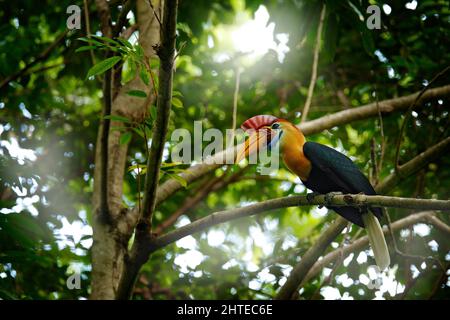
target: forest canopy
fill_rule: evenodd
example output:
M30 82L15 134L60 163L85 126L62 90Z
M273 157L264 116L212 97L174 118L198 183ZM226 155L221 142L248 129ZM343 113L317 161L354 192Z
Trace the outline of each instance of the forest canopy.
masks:
M450 2L442 0L367 1L363 0L229 0L128 0L40 1L0 1L0 259L0 299L426 299L449 299L449 239L450 141ZM324 144L348 156L370 181L381 198L351 198L354 205L371 203L387 209L382 223L391 258L389 269L379 273L365 229L349 223L325 207L325 197L306 202L307 187L284 165L265 174L254 164L207 163L194 151L207 149L216 133L224 137L254 115L271 115L291 121L305 134L306 140ZM174 159L181 131L190 137L188 164ZM349 201L339 195L333 201Z

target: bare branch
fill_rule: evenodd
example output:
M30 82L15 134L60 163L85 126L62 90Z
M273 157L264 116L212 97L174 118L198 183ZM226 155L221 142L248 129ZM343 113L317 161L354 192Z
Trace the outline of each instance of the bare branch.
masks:
M237 65L235 72L235 88L233 96L233 104L232 121L232 125L231 140L229 141L234 141L234 136L236 127L237 111L239 93L240 79L241 69Z
M307 135L317 133L322 131L328 129L348 123L373 117L378 115L378 110L377 103L376 102L365 105L337 112L314 120L303 123L298 127ZM417 91L416 93L397 98L384 100L378 102L379 108L382 114L390 113L396 111L400 111L406 109L414 100L417 96ZM449 85L427 90L421 97L417 103L423 103L432 99L440 97L446 97L450 96L450 85Z
M86 35L90 40L91 36L90 22L89 13L88 0L83 0L84 6L85 23L86 27ZM89 50L89 51L91 59L92 65L96 65L96 61L94 53L92 49Z
M323 5L320 16L316 38L313 61L311 77L308 92L307 98L302 112L301 122L299 123L303 123L306 121L312 100L314 90L317 79L317 73L319 57L319 53L321 44L321 40L322 32L326 11L326 6L324 3Z
M275 298L278 300L286 300L291 299L292 296L296 291L300 283L301 283L313 264L314 264L330 244L342 231L347 224L347 221L343 218L339 216L329 228L324 231L313 246L302 256L301 263L296 264L290 274L287 280L281 288Z
M155 239L150 242L150 252L154 251L178 240L188 235L202 231L212 226L225 222L277 209L298 206L320 205L335 206L352 206L359 207L364 206L387 207L438 210L446 210L450 209L450 200L417 199L382 196L377 195L369 196L362 194L353 195L348 194L344 195L336 195L327 201L326 195L317 195L310 201L304 196L295 196L273 199L244 207L213 213ZM319 240L321 244L330 241L340 233L347 223L345 219L338 217L335 223L324 233L327 235ZM321 251L317 257L318 258L323 251ZM317 256L311 254L311 258ZM303 257L302 261L306 260Z

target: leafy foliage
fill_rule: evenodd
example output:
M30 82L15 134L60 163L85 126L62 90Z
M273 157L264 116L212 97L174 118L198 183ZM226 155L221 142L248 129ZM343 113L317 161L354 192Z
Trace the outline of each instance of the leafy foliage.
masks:
M323 2L328 8L322 38L317 82L309 118L313 119L342 110L419 91L450 62L450 33L448 1L419 0L416 9L408 9L406 0L389 2L391 14L382 13L382 30L369 30L359 16L367 18L366 9L369 4L384 5L379 1L310 1L202 0L180 2L177 43L185 43L177 58L169 133L179 127L194 132L194 121L202 121L203 128L217 128L223 131L231 126L235 71L243 58L238 55L218 60L225 44L220 37L220 30L227 30L245 17L250 18L262 3L266 6L277 33L289 33L289 50L282 64L271 49L256 62L245 66L240 79L237 124L256 114L271 114L298 122L307 95L319 16ZM89 8L93 35L88 38L83 30L69 32L47 57L0 89L0 299L68 299L87 298L90 292L90 257L95 150L101 111L101 82L103 72L112 69L122 76L119 81L124 85L138 77L147 87L158 87L158 59L146 57L135 33L128 39L99 36L100 23L92 0ZM198 299L265 299L273 297L294 265L336 216L323 209L303 207L275 211L252 218L241 219L186 238L155 253L144 267L135 290L135 299L193 298ZM167 231L214 212L276 197L307 193L300 181L283 167L271 177L260 177L254 167L243 169L237 166L218 169L190 185L178 175L188 167L173 162L170 156L164 158L160 183L176 178L184 188L158 206L153 222L157 228L187 202L207 188L212 188L200 201L187 209ZM0 29L0 79L16 74L37 57L65 30L65 10L71 1L45 1L37 7L35 1L0 2L0 17L5 22ZM381 157L381 124L386 145L380 180L392 172L396 140L403 117L398 113L385 117L353 122L307 138L335 147L351 156L367 176L371 169L370 144L374 138L376 159ZM381 295L364 284L367 266L374 263L369 249L364 247L338 265L330 265L301 289L300 296L305 299L329 297L330 287L340 298L371 299ZM121 132L120 143L128 148L127 168L123 188L123 207L136 207L140 194L139 177L146 172L146 154L156 112L153 104L142 121L136 122L120 115L111 115L112 129ZM383 298L449 298L448 280L442 270L428 259L414 260L393 254L392 286L398 285L398 292L383 292ZM449 135L449 102L447 97L432 100L415 109L405 131L400 158L401 164ZM390 194L401 196L448 199L450 187L450 159L442 156L417 174L402 181ZM399 249L410 254L436 257L446 268L449 258L449 238L436 228L422 224L397 233ZM339 236L327 253L359 236L361 230L355 226L348 233ZM82 273L81 290L67 290L66 278L75 272ZM126 94L144 101L151 95L132 87ZM407 216L411 210L390 210L391 220ZM448 85L448 78L443 77L432 86ZM438 218L449 224L448 216L439 213ZM114 17L119 11L117 5L111 5ZM93 64L90 57L91 50L97 63ZM209 184L216 179L223 184ZM167 151L174 147L168 142Z

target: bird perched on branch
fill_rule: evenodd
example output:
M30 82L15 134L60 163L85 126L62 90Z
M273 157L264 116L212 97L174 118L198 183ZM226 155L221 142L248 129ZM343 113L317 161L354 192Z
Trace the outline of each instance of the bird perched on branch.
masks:
M273 148L277 143L284 162L288 169L298 176L306 187L316 193L323 194L344 193L373 195L377 194L368 180L347 156L327 146L313 142L307 142L302 132L291 122L268 115L258 115L247 120L242 124L241 128L249 133L249 137L238 152L236 163L238 163L244 158L263 148ZM381 208L368 208L364 209L348 206L334 206L330 205L326 207L332 209L346 219L361 227L366 228L371 246L373 250L376 262L382 271L390 265L390 258L383 232L379 222L383 214Z

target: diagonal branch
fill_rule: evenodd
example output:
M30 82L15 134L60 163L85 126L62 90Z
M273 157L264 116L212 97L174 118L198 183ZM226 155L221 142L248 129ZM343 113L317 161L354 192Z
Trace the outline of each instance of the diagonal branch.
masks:
M366 247L369 243L368 236L363 236L355 241L351 244L341 249L334 250L326 255L319 261L318 261L312 266L303 280L301 284L302 285L318 275L319 272L326 266L337 259L341 259L342 254L344 259L347 256L351 253L362 249ZM408 226L413 225L419 222L426 221L434 217L434 211L425 211L410 215L402 219L400 219L392 223L391 227L393 231L400 230ZM389 231L386 227L383 231L385 235L388 235Z
M68 29L58 35L54 41L46 48L35 58L31 62L27 63L24 67L15 73L1 80L0 85L0 91L4 87L9 83L19 78L38 63L44 61L48 58L55 48L57 48L64 40L68 32Z
M450 137L448 137L445 139L421 153L411 160L404 164L399 167L398 170L386 178L380 183L376 187L382 190L390 190L403 179L415 173L421 169L427 164L446 152L450 149Z

